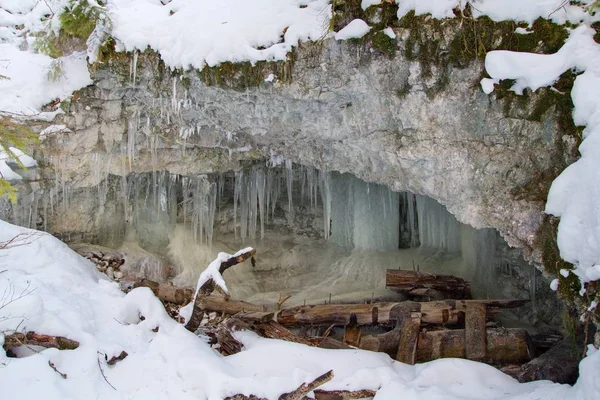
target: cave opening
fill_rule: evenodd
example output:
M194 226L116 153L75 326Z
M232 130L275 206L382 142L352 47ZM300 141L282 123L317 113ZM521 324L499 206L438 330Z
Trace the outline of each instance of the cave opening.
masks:
M543 302L554 297L545 290L540 273L524 260L520 250L510 248L494 228L477 229L461 223L440 203L429 197L409 192L395 192L383 185L366 182L349 173L329 172L281 160L274 163L255 163L237 171L184 176L162 171L129 174L125 176L107 175L98 186L82 190L65 189L55 198L32 191L32 197L28 203L13 207L12 218L23 225L34 207L40 213L51 213L52 208L72 211L81 203L92 204L94 227L80 238L77 233L61 237L71 243L81 242L92 243L120 251L127 260L122 271L128 276L163 281L171 280L177 285L194 286L199 274L219 252L233 253L243 247L252 246L258 250L255 266L246 263L226 272L227 283L233 297L255 303L272 304L280 295L291 296L286 305L312 304L394 298L398 293L386 288L386 269L398 269L457 276L470 282L473 297L481 299L502 298L531 299L530 305L517 311L518 325L523 325L524 321L552 325L555 317L537 307L539 292ZM48 215L43 215L44 224L53 219Z

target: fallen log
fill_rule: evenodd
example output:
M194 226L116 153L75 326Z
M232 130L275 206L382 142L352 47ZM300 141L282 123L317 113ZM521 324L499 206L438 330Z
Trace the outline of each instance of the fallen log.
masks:
M5 351L7 351L13 348L30 345L31 346L38 346L46 348L55 348L61 350L73 350L79 347L79 342L63 337L40 334L30 331L25 334L21 333L15 333L4 336L4 342L3 347Z
M234 315L239 313L252 312L267 312L269 311L268 307L254 304L242 301L228 299L223 296L213 295L209 296L205 296L197 300L197 305L206 312L215 312L230 315Z
M192 300L194 292L192 288L187 288L174 286L172 283L160 283L146 279L137 280L133 285L134 288L141 287L147 287L152 290L156 297L166 302L182 305L188 304Z
M578 369L580 358L580 349L575 347L570 339L564 339L555 346L537 358L522 366L518 372L514 376L521 382L528 382L538 380L550 380L557 383L570 384L574 384L578 376Z
M197 330L202 320L205 311L201 306L202 300L211 294L215 289L214 273L221 275L229 268L243 262L253 257L257 250L251 248L242 250L220 263L217 271L211 271L209 266L206 271L201 274L199 281L206 277L206 279L197 290L192 313L190 319L185 326L188 330L193 332Z
M487 329L486 334L486 342L485 355L482 360L487 362L500 364L505 363L522 363L530 361L535 353L528 333L525 329L511 329L498 328L494 329ZM466 345L465 330L460 329L458 330L446 330L423 332L419 333L416 358L419 363L441 358L467 358Z
M381 325L388 326L395 325L396 321L392 316L394 308L410 302L395 303L349 304L333 304L300 306L281 310L277 316L277 322L286 327L295 327L305 325L348 325L351 314L356 314L358 325ZM442 324L455 325L464 321L464 315L468 305L483 304L489 312L496 308L514 308L524 304L529 300L443 300L439 301L418 303L411 302L420 306L414 311L422 313L422 324Z
M386 270L386 287L408 293L410 295L422 297L436 297L440 294L446 298L455 299L470 299L471 295L470 284L463 279L452 275L436 275L414 271L393 269Z

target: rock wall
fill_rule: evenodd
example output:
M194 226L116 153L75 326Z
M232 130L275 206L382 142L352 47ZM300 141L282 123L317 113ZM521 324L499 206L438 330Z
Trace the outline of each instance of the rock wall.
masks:
M366 181L384 184L396 191L408 191L432 197L441 203L461 222L477 228L495 227L510 245L532 252L549 184L573 157L575 141L561 134L551 106L537 121L527 117L535 103L535 95L530 95L531 102L511 109L493 95L485 95L477 85L483 73L480 60L463 67L429 65L426 75L419 60L409 61L402 51L407 42L401 35L396 42L399 50L392 57L363 44L329 40L301 46L286 63L221 68L202 72L166 71L155 54L148 51L132 57L117 55L93 72L95 84L79 92L61 119L71 132L54 134L45 140L45 159L58 172L57 179L69 183L73 194L80 188L92 188L111 174L164 170L185 175L235 170L252 161L282 157L296 163L331 171L348 172ZM81 227L75 219L54 218L52 231L94 230L94 217ZM86 212L94 214L96 207L91 206Z

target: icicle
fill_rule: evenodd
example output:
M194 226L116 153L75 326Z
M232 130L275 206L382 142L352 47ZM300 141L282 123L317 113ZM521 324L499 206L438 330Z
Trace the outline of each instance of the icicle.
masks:
M133 52L133 56L131 64L130 71L131 86L135 88L137 75L138 57L138 52L139 51L135 50Z
M285 160L286 172L286 184L287 188L288 206L288 222L290 225L294 223L294 218L293 199L292 201L293 193L293 178L294 180L293 164L291 160Z
M174 77L173 80L172 96L171 101L171 107L173 111L176 111L178 107L177 100L177 92L176 77Z
M331 232L331 199L330 178L330 174L326 172L319 171L320 177L319 181L320 185L320 189L323 208L324 228L324 235L325 239L329 239ZM315 191L316 194L316 188Z

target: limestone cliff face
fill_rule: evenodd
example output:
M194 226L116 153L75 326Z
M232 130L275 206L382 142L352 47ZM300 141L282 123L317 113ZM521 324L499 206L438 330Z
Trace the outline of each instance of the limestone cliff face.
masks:
M297 163L330 171L349 172L366 181L384 184L397 191L409 191L429 196L443 204L462 222L478 228L493 227L498 229L510 245L531 251L540 222L548 185L572 158L574 142L560 132L551 107L537 121L529 117L536 96L528 103L508 104L482 92L478 85L482 75L481 61L476 61L464 68L431 66L425 74L420 61L410 61L399 50L393 58L360 44L329 40L304 46L295 52L293 62L243 68L233 65L224 78L222 70L216 69L207 74L166 72L154 54L144 53L131 59L121 56L94 72L94 85L79 92L62 119L72 132L56 134L46 140L44 150L60 176L76 193L78 188L91 188L111 174L159 170L188 175L240 169L247 162L279 156ZM71 223L55 218L53 231L94 229L93 223L82 226L71 217ZM81 213L96 213L95 206L91 205ZM400 36L396 43L401 51L405 43ZM256 81L251 85L247 83L250 73Z

